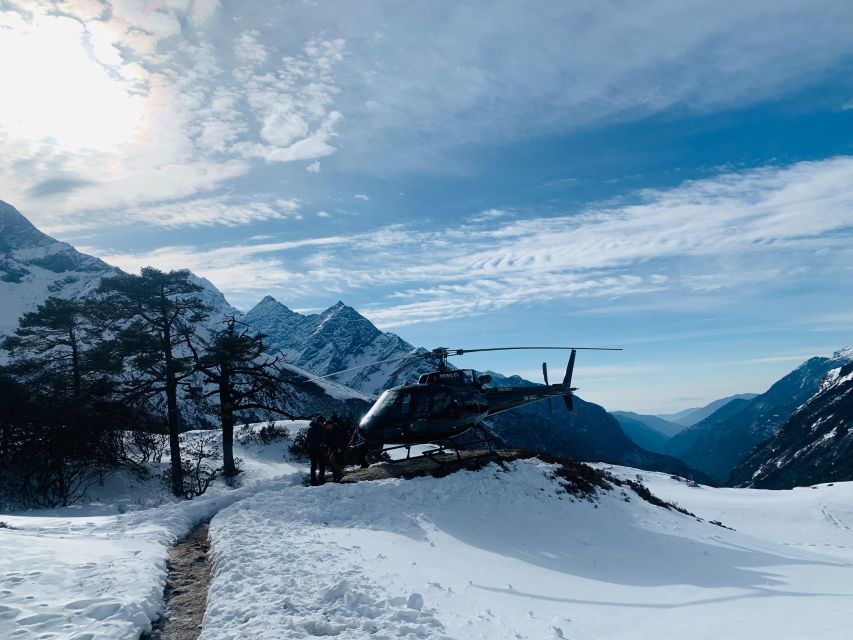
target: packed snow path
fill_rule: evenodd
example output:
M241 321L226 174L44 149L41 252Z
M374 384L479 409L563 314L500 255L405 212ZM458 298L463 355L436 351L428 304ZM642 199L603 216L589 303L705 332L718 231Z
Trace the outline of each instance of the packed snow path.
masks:
M812 638L847 639L853 620L853 572L848 558L820 554L733 531L643 502L629 489L603 493L597 502L579 501L563 492L549 465L534 460L509 463L507 472L495 464L479 472L460 472L442 479L389 480L261 493L223 510L211 521L214 573L202 640L305 638L328 634L341 638L709 638ZM670 479L672 497L689 509L689 486ZM816 518L814 503L795 503L791 520ZM817 536L840 528L821 517L822 525L811 530ZM836 487L849 499L852 486ZM740 512L745 523L750 518L748 509Z
M66 508L0 515L0 520L13 528L0 528L0 640L62 639L75 640L129 640L151 629L151 623L162 613L168 549L198 524L228 505L264 490L283 490L301 482L304 465L292 463L283 458L288 440L267 445L255 444L234 447L246 471L240 488L230 488L219 482L204 495L189 502L163 495L161 483L155 478L145 485L134 485L130 494L122 476L112 478L108 486L100 489L100 501ZM292 431L305 426L304 420L286 424ZM145 506L165 502L154 508Z

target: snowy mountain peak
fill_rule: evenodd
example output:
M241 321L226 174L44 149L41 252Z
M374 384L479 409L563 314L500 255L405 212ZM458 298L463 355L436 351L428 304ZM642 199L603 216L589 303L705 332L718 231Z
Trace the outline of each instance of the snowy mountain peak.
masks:
M0 253L24 248L49 245L56 241L40 231L24 216L14 207L4 201L0 200Z
M249 312L249 314L256 314L280 316L294 316L303 317L286 306L270 295L266 295L262 300L255 305Z
M327 309L321 314L322 317L343 316L353 319L359 319L368 320L353 308L348 306L341 301L339 301Z
M304 315L290 310L270 297L264 299L243 317L243 321L267 335L269 343L284 353L289 361L320 375L366 365L335 378L335 381L370 394L406 381L414 380L431 367L423 360L412 361L413 366L401 368L403 360L377 365L377 361L406 357L415 352L415 348L393 333L383 333L356 310L339 301L319 314Z
M840 360L853 361L853 346L849 346L840 349L834 352L831 357L832 360Z

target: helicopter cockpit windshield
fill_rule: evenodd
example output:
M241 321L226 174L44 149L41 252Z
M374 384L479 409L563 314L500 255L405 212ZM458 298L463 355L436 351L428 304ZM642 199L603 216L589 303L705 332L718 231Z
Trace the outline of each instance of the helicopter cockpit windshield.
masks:
M372 418L378 415L391 418L400 418L408 416L411 399L411 394L401 390L392 389L384 392L364 417L361 422L366 423Z
M410 389L394 389L385 391L362 420L362 424L366 424L374 417L385 419L397 420L410 418L416 420L423 418L452 415L454 407L452 393L446 389Z

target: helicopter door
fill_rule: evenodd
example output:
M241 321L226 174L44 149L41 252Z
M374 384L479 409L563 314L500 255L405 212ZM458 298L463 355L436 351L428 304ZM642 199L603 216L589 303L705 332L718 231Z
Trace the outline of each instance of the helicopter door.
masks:
M411 416L413 428L416 429L427 427L425 421L429 419L430 415L431 394L426 390L420 390L412 394L412 411Z

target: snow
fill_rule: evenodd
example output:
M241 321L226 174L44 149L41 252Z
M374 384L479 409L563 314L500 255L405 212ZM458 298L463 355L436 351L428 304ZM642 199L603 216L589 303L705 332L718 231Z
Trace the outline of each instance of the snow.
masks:
M410 638L847 638L853 612L846 604L853 593L850 559L852 511L830 507L820 526L802 526L801 519L812 511L812 502L785 502L790 492L760 492L757 500L745 497L752 490L736 490L724 499L699 501L712 514L712 505L749 504L734 511L738 525L751 522L755 531L733 531L645 503L631 492L615 491L602 495L597 503L572 500L551 476L551 467L535 460L509 464L509 472L493 465L480 472L461 472L442 479L396 480L259 493L220 512L211 524L215 569L201 639L341 637ZM770 512L789 513L787 525L811 542L792 546L778 531L771 535L758 522ZM654 481L685 506L694 489L663 476ZM836 498L848 499L853 489L844 485ZM838 557L834 544L846 549Z
M217 484L196 501L174 501L146 486L130 501L121 481L103 489L98 503L72 508L0 516L15 529L0 529L0 638L136 638L161 612L167 548L199 521L213 516L210 528L214 566L201 640L305 638L329 634L339 638L576 639L602 638L709 639L847 638L853 619L853 482L784 491L710 488L690 485L667 475L605 465L614 475L642 480L656 494L693 512L703 520L648 504L627 488L601 493L596 501L579 500L564 492L550 465L534 460L489 466L478 472L460 472L441 479L390 480L342 485L302 486L304 467L283 457L287 442L235 445L246 472L238 489ZM287 425L294 434L303 424Z
M665 474L608 465L595 465L606 469L618 476L634 478L638 474L655 495L674 502L707 520L717 520L753 537L795 548L813 550L853 562L853 482L831 483L785 490L714 488L701 485L692 487Z
M123 639L139 637L162 612L168 548L197 524L231 504L265 490L286 488L301 481L302 466L282 458L287 441L267 445L235 445L235 455L243 459L242 486L233 489L219 482L204 495L191 501L179 501L163 494L156 481L135 486L117 477L98 493L98 501L67 508L0 515L0 519L13 528L0 530L0 638L27 640L31 638ZM280 422L294 433L306 425L304 421ZM162 503L156 508L142 508L151 502ZM135 492L132 500L126 490Z

